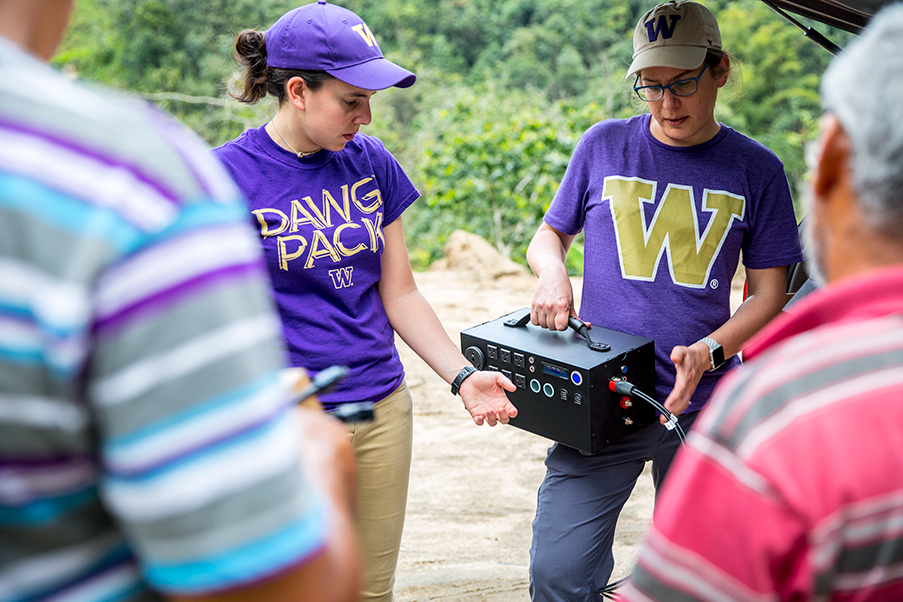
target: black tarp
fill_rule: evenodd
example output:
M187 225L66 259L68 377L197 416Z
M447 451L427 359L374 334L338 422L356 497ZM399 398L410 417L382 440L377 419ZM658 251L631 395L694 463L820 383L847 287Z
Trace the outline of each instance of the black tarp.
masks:
M890 3L888 0L845 0L841 2L834 0L763 0L767 4L796 15L803 16L828 25L857 34L863 29L873 15L884 5Z

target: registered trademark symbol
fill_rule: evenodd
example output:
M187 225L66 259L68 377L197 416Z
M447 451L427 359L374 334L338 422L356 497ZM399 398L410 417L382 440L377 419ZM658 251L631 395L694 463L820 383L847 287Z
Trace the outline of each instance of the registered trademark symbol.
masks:
M710 281L710 288L712 289L716 289L719 287L719 283L717 279L714 279Z

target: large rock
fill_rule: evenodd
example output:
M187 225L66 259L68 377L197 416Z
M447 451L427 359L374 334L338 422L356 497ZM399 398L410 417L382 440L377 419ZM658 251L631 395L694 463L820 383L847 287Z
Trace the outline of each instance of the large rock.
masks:
M438 260L431 265L431 270L452 270L459 273L481 279L496 279L506 276L520 276L529 275L529 271L524 267L501 254L496 248L483 238L478 235L456 229L451 235L443 248L444 258Z

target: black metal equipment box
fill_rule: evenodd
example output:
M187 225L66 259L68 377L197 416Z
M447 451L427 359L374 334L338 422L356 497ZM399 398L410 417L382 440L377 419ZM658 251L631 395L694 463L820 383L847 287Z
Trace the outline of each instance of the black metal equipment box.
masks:
M651 424L657 419L655 409L645 402L632 400L609 390L609 380L625 378L641 390L655 393L654 342L649 339L599 327L591 327L587 332L591 342L573 330L552 331L530 324L528 307L493 320L461 331L461 347L466 356L477 369L502 371L516 386L517 390L507 395L519 412L509 424L591 454Z

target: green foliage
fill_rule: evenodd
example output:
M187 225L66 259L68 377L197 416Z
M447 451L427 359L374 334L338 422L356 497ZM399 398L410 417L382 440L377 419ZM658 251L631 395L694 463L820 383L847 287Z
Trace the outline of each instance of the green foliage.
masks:
M552 103L536 92L511 92L499 90L489 83L475 88L463 87L451 88L446 101L433 107L426 119L432 127L424 130L418 143L419 158L412 173L419 177L424 199L411 213L407 228L412 239L419 242L418 261L430 262L441 255L441 246L454 228L461 227L484 237L504 253L523 263L526 248L553 196L563 175L571 153L584 130L602 116L598 105L576 106L573 102L559 101Z
M598 87L594 84L623 69L630 62L632 33L635 19L644 11L633 7L631 1L589 0L339 0L339 4L347 6L365 17L371 29L376 32L383 47L396 49L406 60L406 64L464 78L470 85L491 80L505 87L540 90L552 99L581 97Z
M645 109L623 76L632 54L632 35L637 19L655 3L637 0L334 0L364 16L388 57L418 73L418 83L411 89L382 91L374 97L374 121L368 131L382 138L424 195L405 216L411 256L419 268L436 258L450 233L459 226L482 235L517 261L524 262L524 251L554 193L579 135L597 119L625 117ZM236 32L246 28L264 30L284 13L301 3L296 0L79 0L64 45L53 63L84 78L140 93L194 128L214 146L268 120L275 110L272 101L249 107L231 99L226 91L242 77L231 54ZM784 162L792 185L800 186L806 177L805 146L816 136L819 111L818 82L831 57L758 0L705 0L719 20L726 49L735 57L736 86L718 102L717 119L770 147ZM814 25L842 47L851 35ZM568 260L569 267L580 266L582 248L578 239Z
M738 59L741 73L735 104L729 115L719 114L724 122L767 146L782 159L797 200L807 172L805 157L806 146L816 138L821 110L818 88L821 77L832 57L829 53L804 37L800 31L778 16L762 2L721 0L706 3L719 17L719 22L726 48ZM850 34L817 25L826 32L829 38L842 46L850 40Z
M232 53L235 34L245 28L265 29L282 14L298 4L284 0L120 0L79 0L60 53L53 61L76 71L83 77L144 95L197 131L212 143L219 143L232 138L251 125L259 125L271 107L249 108L230 101L226 91L226 83L233 79L236 68Z

